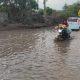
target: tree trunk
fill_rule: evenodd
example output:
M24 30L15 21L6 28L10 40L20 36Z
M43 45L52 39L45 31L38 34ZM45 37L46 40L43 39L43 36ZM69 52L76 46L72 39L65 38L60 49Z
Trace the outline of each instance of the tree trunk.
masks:
M46 0L43 1L44 7L44 16L46 16Z
M46 11L46 0L43 1L44 7L44 16L45 24L48 24L48 21Z
M39 1L40 0L37 0L37 4L39 4ZM39 9L39 5L37 7L37 11Z

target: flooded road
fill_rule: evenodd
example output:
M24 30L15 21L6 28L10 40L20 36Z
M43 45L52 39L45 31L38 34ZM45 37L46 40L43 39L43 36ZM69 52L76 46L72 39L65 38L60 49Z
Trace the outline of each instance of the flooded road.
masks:
M43 29L32 29L22 30L4 31L0 31L0 80L80 80L80 31L74 32L72 32L73 39L69 41L59 42L54 42L54 40L57 34L55 32L54 33L52 29L45 28Z

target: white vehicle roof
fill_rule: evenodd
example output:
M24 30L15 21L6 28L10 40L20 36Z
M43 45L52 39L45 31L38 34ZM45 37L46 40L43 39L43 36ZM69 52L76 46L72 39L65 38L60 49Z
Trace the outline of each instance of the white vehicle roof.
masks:
M67 19L80 19L80 17L70 17Z

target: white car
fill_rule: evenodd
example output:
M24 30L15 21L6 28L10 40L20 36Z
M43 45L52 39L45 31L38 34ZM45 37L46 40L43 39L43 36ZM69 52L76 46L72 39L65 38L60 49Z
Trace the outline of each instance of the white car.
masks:
M68 24L70 29L73 30L79 30L80 28L80 17L69 17L67 21Z

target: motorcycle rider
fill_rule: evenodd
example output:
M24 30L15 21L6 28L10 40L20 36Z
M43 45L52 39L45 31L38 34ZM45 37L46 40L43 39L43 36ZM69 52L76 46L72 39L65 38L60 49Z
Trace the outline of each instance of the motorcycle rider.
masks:
M70 34L71 32L68 28L68 24L65 20L63 23L58 26L60 26L58 30L59 34L61 37L61 38L65 39L70 38Z

